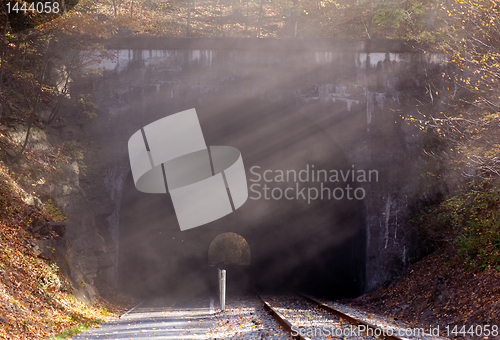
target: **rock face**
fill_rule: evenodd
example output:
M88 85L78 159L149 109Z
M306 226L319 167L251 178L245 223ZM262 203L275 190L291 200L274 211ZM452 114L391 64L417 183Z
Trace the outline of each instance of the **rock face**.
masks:
M68 217L65 230L64 238L54 245L56 252L53 256L71 280L76 290L75 295L90 302L94 301L96 293L96 286L107 278L97 276L109 267L109 262L99 260L106 256L108 249L114 246L106 243L100 230L106 230L107 226L102 224L103 216L110 215L110 210L104 209L103 197L106 197L102 182L94 177L93 164L89 164L86 158L85 174L81 170L81 165L75 161L63 169L61 178L54 184L48 185L46 189L48 194L52 197ZM58 137L62 131L63 140L79 143L87 140L88 136L85 134L85 130L80 128L76 129L85 119L79 116L68 115L66 121L68 129L72 131L70 139L68 139L66 126L54 133L53 139ZM93 150L87 150L89 156Z
M94 301L96 293L96 286L106 282L106 275L99 275L112 266L108 250L114 248L112 243L107 244L101 235L106 235L107 227L105 219L111 212L111 208L106 208L106 202L111 202L103 186L101 178L95 178L94 169L88 158L79 163L75 160L71 164L59 163L55 174L49 173L38 183L34 183L37 187L37 192L46 202L49 197L53 205L67 216L67 222L50 222L32 227L32 232L38 239L37 244L33 245L36 256L43 256L57 263L62 272L71 280L75 289L74 294L83 299L90 302ZM68 104L64 117L59 124L51 125L43 130L33 128L30 136L27 151L52 150L52 143L59 145L69 143L73 148L80 147L79 143L86 143L89 137L83 127L88 120L77 112L71 112ZM11 138L19 142L24 140L26 134L25 129L22 125L18 125L9 132ZM31 166L22 162L11 165L22 169ZM39 200L32 197L25 201L34 205L39 204ZM92 153L90 149L84 152L89 158ZM16 156L7 152L11 157Z
M95 157L91 166L93 177L79 183L77 173L69 188L59 188L57 194L69 216L67 237L71 244L75 281L81 277L86 283L109 281L132 292L138 292L133 281L148 287L149 292L159 292L175 284L168 280L188 265L182 261L205 263L209 244L220 232L235 231L250 243L253 271L264 277L261 282L264 287L272 282L291 281L289 273L304 272L295 276L296 287L311 287L319 283L307 277L312 275L338 286L343 295L356 295L379 286L402 271L415 249L416 234L407 220L420 193L418 167L421 162L421 140L416 130L401 119L415 110L414 99L425 100L425 91L421 77L423 67L439 72L443 67L440 56L411 53L401 53L379 50L344 51L322 46L320 50L254 49L232 49L228 41L223 49L157 49L153 46L134 50L116 49L116 59L100 63L105 73L89 81L73 84L72 91L90 91L94 95L98 116L83 131L95 141ZM252 199L230 217L212 223L193 232L180 233L168 198L152 203L147 196L137 196L131 183L127 146L128 138L140 128L160 118L192 107L196 108L208 145L230 145L241 149L248 179L254 175L251 169L300 171L305 169L355 171L356 176L339 181L359 189L361 199L315 200L311 203L306 200ZM348 283L335 282L336 272L344 273ZM362 170L366 175L373 170L371 180L358 180ZM326 180L324 184L333 190L338 183ZM270 183L281 190L286 189L283 183ZM320 179L311 186L321 191ZM306 185L302 180L287 185Z

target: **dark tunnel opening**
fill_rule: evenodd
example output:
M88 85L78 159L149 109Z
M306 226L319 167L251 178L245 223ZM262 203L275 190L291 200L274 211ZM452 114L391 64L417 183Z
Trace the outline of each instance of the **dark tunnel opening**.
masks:
M217 236L210 244L208 252L208 265L220 269L226 269L226 280L231 283L227 288L227 295L239 295L253 292L255 288L255 284L248 266L251 264L251 250L246 240L240 235L231 232L227 232Z
M323 112L324 106L298 106L292 98L276 103L266 100L253 99L243 100L226 97L198 106L187 104L179 110L196 107L198 115L207 145L228 145L240 149L245 167L250 197L242 207L225 217L193 229L180 231L169 194L144 194L135 189L131 174L125 181L121 203L119 241L118 288L136 296L198 294L217 291L216 266L209 266L209 250L211 242L219 235L229 232L238 234L247 242L251 251L251 262L248 266L232 263L225 264L228 274L228 292L232 286L243 287L242 292L254 289L264 292L282 292L292 290L333 298L358 296L363 293L365 284L366 220L364 200L333 197L333 192L340 193L339 188L346 194L346 185L350 185L352 194L361 184L350 178L343 182L293 180L293 173L314 173L314 169L343 171L354 170L353 165L335 139L325 131L328 125L365 114L367 105L351 106L348 118L345 105L322 126L308 119L308 113L315 110ZM331 198L306 200L302 194L313 188L319 193L331 193ZM149 112L158 112L157 117L148 117L146 124L166 115L160 103L151 102ZM288 189L296 195L294 199L276 198ZM291 174L287 181L274 180L281 172ZM264 185L271 188L266 199Z

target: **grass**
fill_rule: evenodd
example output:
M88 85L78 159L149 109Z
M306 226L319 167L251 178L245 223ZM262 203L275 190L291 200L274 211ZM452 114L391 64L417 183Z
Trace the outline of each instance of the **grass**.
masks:
M72 327L56 335L46 338L44 339L47 340L58 340L65 339L83 332L100 323L101 322L90 322L83 324Z
M492 268L500 271L500 179L488 179L471 183L468 190L448 197L439 204L430 208L414 219L418 226L420 238L419 242L425 254L450 245L455 248L458 255L465 262L465 269L482 271Z

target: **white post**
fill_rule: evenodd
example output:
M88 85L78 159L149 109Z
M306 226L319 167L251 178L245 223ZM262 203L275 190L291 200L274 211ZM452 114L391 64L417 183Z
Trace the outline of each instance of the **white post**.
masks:
M224 311L225 309L226 286L226 270L222 269L218 269L219 277L219 285L220 299L220 303L221 311Z

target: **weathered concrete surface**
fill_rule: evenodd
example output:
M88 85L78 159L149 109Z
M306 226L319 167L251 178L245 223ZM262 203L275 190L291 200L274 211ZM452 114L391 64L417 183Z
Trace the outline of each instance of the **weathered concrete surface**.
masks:
M73 91L90 91L94 94L98 111L91 133L101 146L98 162L108 195L115 204L106 220L112 244L118 244L111 259L115 265L105 273L118 284L132 291L134 286L148 287L150 294L163 289L174 291L173 273L181 273L189 283L201 282L196 273L203 273L209 243L222 232L233 231L245 237L251 247L253 273L263 284L280 286L282 282L295 282L311 286L325 284L324 289L335 287L345 295L354 295L378 286L401 272L414 249L416 235L407 220L419 190L418 166L421 159L419 134L400 118L415 110L412 99L426 100L421 71L438 72L442 68L440 56L415 53L377 53L333 51L310 51L306 49L232 49L229 43L225 49L198 49L190 44L188 49L159 49L154 45L142 50L117 50L114 60L101 62L97 67L105 69L103 75L85 83L73 84ZM241 150L248 178L253 165L262 169L302 171L308 164L320 169L373 169L378 171L379 180L360 184L366 192L365 200L357 201L317 200L311 204L303 201L250 200L236 212L227 217L191 231L179 233L169 196L143 195L137 192L131 182L127 150L127 139L138 129L160 118L193 107L197 109L207 145L231 145ZM200 283L201 292L211 283ZM344 283L334 281L340 277L347 277Z
M106 48L118 50L122 49L139 50L221 50L249 50L269 52L269 51L302 52L311 52L340 51L346 53L350 52L361 53L405 53L418 51L422 47L417 42L404 40L373 39L369 40L363 39L306 39L284 38L275 39L243 38L178 38L139 36L131 36L129 37L119 37L101 41Z
M147 301L129 313L123 316L119 319L106 322L97 327L71 338L77 340L120 339L126 340L133 339L209 339L208 329L214 325L210 318L214 312L214 308L210 306L210 300L207 298L192 299L189 302L164 299L156 299Z

